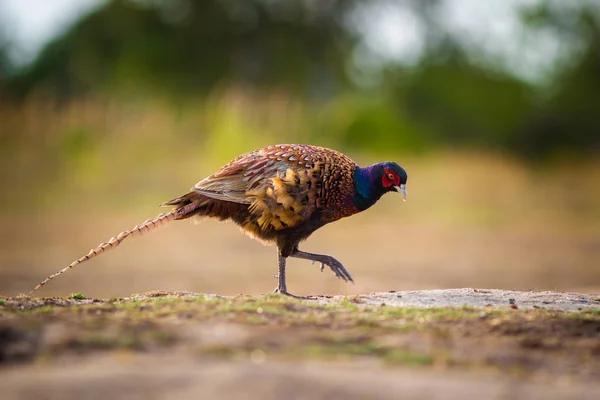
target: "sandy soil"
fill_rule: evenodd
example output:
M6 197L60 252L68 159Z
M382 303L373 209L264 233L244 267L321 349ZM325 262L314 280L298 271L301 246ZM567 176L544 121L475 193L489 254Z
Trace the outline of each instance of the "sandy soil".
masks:
M62 399L66 398L89 399L167 399L185 398L218 399L328 399L465 399L469 398L500 399L597 399L600 387L597 383L577 384L567 382L541 383L503 378L483 373L472 374L412 369L386 369L363 363L356 365L323 363L241 362L226 362L215 360L202 361L174 355L141 355L120 360L110 357L95 358L51 368L19 367L2 373L0 388L4 399Z
M262 298L243 296L232 298L192 293L154 292L113 300L49 298L3 298L0 313L0 389L3 399L60 399L64 398L101 399L225 398L232 399L462 399L473 396L489 399L595 399L600 391L600 295L549 292L524 292L478 289L441 290L377 293L353 296L323 296L311 301L269 296Z
M359 297L364 304L377 305L384 304L392 306L405 307L461 307L465 306L474 307L505 307L510 306L524 308L546 309L568 311L576 311L600 308L600 295L572 293L564 293L548 291L541 292L531 291L527 292L491 289L478 289L465 288L461 289L427 290L381 293L374 293Z

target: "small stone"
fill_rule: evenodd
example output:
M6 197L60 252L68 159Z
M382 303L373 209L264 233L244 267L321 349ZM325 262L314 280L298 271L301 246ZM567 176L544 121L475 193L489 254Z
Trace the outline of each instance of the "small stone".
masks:
M250 354L250 358L253 363L258 364L263 364L266 359L266 355L263 350L259 349L254 349Z

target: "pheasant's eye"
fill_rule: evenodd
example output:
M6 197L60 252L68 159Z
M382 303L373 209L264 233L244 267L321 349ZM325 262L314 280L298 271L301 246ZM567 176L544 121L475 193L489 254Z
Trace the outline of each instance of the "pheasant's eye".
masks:
M394 174L390 173L387 175L388 179L393 181L395 177Z

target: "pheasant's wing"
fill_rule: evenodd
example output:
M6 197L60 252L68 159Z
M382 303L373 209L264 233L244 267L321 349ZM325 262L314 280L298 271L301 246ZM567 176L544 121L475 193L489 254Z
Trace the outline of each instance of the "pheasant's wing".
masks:
M242 160L239 157L234 160L223 167L215 173L199 182L192 188L190 193L161 204L161 206L177 206L187 201L196 199L200 195L211 199L242 204L252 204L252 199L247 196L248 183L244 176L246 170L249 166L249 162Z
M212 175L199 182L192 188L193 192L215 199L249 205L249 210L252 217L250 223L257 225L262 230L274 229L278 230L296 226L308 220L319 205L319 192L321 188L322 168L311 161L297 162L303 154L304 147L297 146L301 150L286 149L285 144L266 148L239 156Z
M219 171L197 183L191 190L197 193L214 199L244 204L252 204L252 199L247 196L248 182L245 176L246 171L251 164L250 160L246 159L242 159L238 158L221 168Z

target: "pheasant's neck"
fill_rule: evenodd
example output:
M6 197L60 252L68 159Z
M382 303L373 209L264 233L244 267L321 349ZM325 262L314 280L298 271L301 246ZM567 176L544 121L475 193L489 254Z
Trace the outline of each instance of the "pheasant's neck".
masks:
M378 183L378 179L380 179L377 175L375 165L367 167L363 168L357 167L355 171L355 194L353 200L355 206L361 211L366 210L378 201L385 192Z

